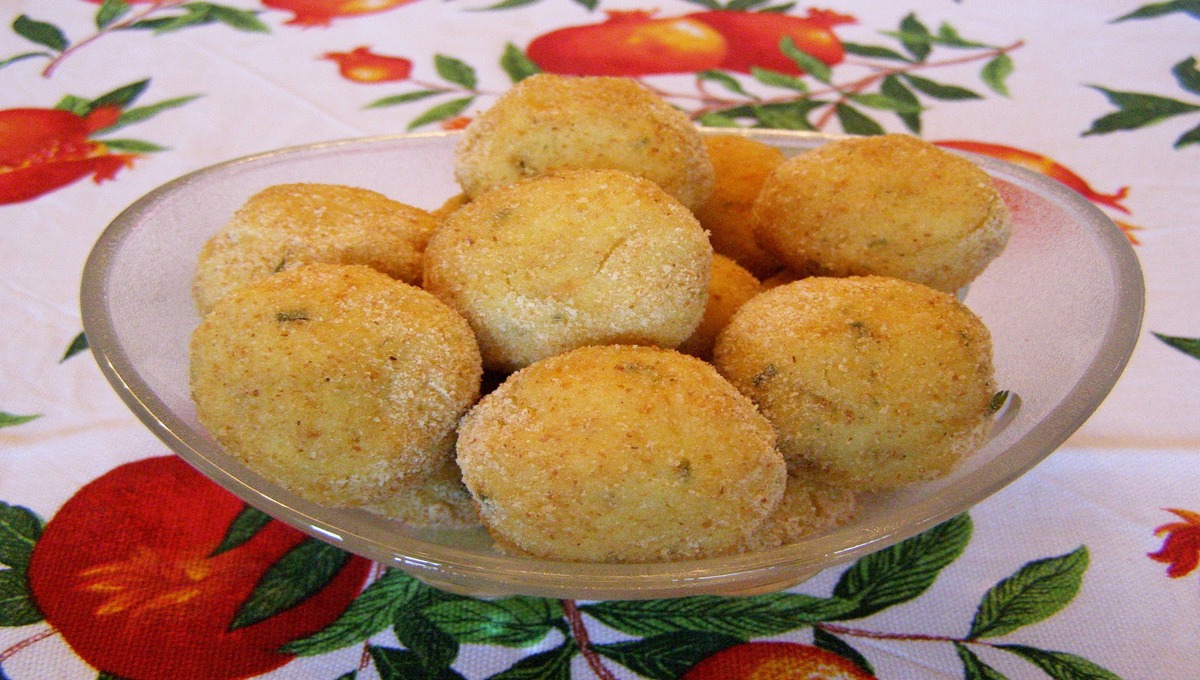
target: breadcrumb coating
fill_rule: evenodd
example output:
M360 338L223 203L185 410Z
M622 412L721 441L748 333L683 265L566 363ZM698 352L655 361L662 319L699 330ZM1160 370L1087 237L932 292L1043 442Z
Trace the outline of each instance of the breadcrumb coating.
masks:
M569 168L619 169L653 181L691 210L701 205L713 188L713 169L698 128L684 114L632 78L562 76L542 73L521 80L469 124L456 151L455 176L466 194L474 200L490 189L544 173Z
M224 295L249 282L308 263L363 264L410 284L420 284L422 252L437 223L427 211L389 199L375 191L340 185L300 183L271 186L254 194L201 249L192 294L202 315Z
M751 211L757 243L781 259L792 270L833 276L880 275L906 279L948 292L958 291L981 273L1006 245L1011 227L1009 213L989 175L966 159L910 135L894 134L834 141L784 161L769 175Z
M786 467L774 444L775 432L753 405L706 363L675 351L646 347L613 345L581 348L540 361L516 373L474 407L462 421L456 451L464 482L477 502L483 522L499 543L539 557L569 561L644 562L685 559L732 552L747 539L776 508L785 489Z
M980 319L950 294L898 279L874 276L841 278L812 277L770 289L744 304L718 338L713 361L720 372L757 404L779 432L779 448L792 464L812 464L830 483L861 491L877 491L943 476L984 441L991 423L989 403L995 390L990 335Z
M456 422L478 396L482 370L477 345L464 319L430 294L361 265L308 264L243 286L219 301L194 332L191 343L190 386L200 421L223 447L257 473L314 502L334 506L353 506L380 501L399 488L429 476L452 455Z

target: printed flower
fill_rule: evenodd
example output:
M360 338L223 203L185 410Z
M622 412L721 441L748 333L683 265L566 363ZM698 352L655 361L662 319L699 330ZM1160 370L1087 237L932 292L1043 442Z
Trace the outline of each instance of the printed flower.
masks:
M1161 550L1147 554L1153 560L1168 564L1167 575L1172 578L1180 578L1194 571L1200 563L1200 513L1180 509L1168 508L1167 510L1185 521L1165 524L1157 528L1154 532L1156 536L1167 535Z
M113 178L121 168L131 166L136 156L129 154L114 154L104 143L88 139L90 134L114 124L121 111L117 107L103 106L94 109L84 116L58 109L27 108L0 110L0 205L24 202L89 176L98 184Z

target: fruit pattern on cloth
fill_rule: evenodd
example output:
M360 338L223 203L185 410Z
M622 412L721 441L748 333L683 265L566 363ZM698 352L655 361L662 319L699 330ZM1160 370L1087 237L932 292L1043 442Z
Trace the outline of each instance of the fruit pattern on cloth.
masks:
M957 150L993 156L1055 177L1112 216L1139 250L1155 231L1176 228L1138 198L1142 175L1056 157L1073 146L1134 137L1159 160L1200 153L1200 69L1183 44L1200 34L1200 5L1184 0L1148 4L1114 2L1058 17L1069 33L1162 29L1170 62L1164 70L1138 80L1053 82L1038 90L1025 78L1040 49L1036 27L961 3L929 2L884 8L885 3L664 2L603 5L597 0L508 0L437 5L430 0L270 0L220 3L176 0L70 0L59 3L21 3L7 15L0 58L0 230L34 211L95 213L73 236L78 269L87 245L120 208L163 181L212 162L280 146L362 134L461 128L513 83L536 72L635 76L702 124L870 134L904 130ZM38 338L49 397L31 401L4 383L26 385L8 347L0 369L17 377L0 383L0 456L50 459L58 449L90 460L75 478L58 462L0 463L0 471L40 469L60 487L48 493L0 474L0 678L87 677L565 678L574 676L676 678L777 677L895 677L888 669L922 667L939 677L1119 678L1120 654L1046 626L1073 617L1085 589L1114 585L1091 566L1101 559L1144 563L1156 596L1199 611L1194 583L1200 558L1200 499L1146 505L1143 548L1101 557L1092 537L1040 551L1032 545L1003 546L985 507L790 591L744 598L699 597L645 602L581 602L522 597L485 600L448 594L302 535L240 502L158 446L108 392L91 364L76 316L60 314ZM1061 91L1065 101L1097 103L1076 128L1035 135L980 111ZM1150 318L1149 342L1168 371L1187 376L1200 359L1200 328L1167 312ZM965 553L979 544L1006 564L998 578L961 573ZM239 109L272 102L303 92L302 112L256 118ZM931 592L951 577L963 599L947 614ZM73 417L92 425L94 435L60 430ZM236 56L242 69L229 81L217 69ZM75 299L61 294L51 306L72 306ZM83 391L67 375L87 375ZM199 54L209 71L189 68ZM79 403L109 400L92 411Z

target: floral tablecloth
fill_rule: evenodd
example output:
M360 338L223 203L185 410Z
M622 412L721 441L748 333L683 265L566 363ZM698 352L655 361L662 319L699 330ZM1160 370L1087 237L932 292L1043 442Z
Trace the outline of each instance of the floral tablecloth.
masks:
M779 0L157 0L16 0L0 5L0 432L0 678L737 678L741 677L1020 678L1200 678L1200 69L1200 4L1197 0L1061 2L959 0L831 1L815 6ZM174 456L123 407L90 357L78 306L81 267L96 237L120 210L159 184L215 162L284 146L384 133L460 128L516 81L540 70L636 76L702 123L859 133L906 132L1031 167L1076 189L1121 225L1144 267L1148 303L1140 344L1108 400L1060 451L1001 493L926 534L780 593L744 598L705 597L641 602L582 602L521 597L484 600L443 593L395 571L346 554L315 570L313 540L275 521L225 545L243 505ZM822 601L852 594L858 609L822 617Z

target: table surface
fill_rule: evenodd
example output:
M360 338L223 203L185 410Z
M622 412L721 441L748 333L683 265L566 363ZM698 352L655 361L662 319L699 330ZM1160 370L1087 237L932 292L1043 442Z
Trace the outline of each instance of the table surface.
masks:
M1184 678L1200 676L1200 246L1200 4L1194 0L1067 3L924 0L804 4L705 0L237 0L206 2L4 2L0 44L0 678L397 678L736 677L769 663L830 677L931 678ZM954 521L875 558L827 571L787 592L768 596L626 603L512 598L485 600L449 595L354 556L311 579L296 531L272 521L241 549L210 554L241 503L176 459L119 401L87 351L78 304L81 268L95 239L118 212L154 187L195 169L247 154L316 141L460 127L524 75L620 54L630 52L625 68L704 123L729 122L720 112L760 96L779 103L737 123L855 133L914 132L930 140L966 140L977 150L1041 171L1079 191L1124 229L1144 270L1147 298L1140 342L1112 394L1068 442L1033 471ZM815 620L801 609L868 572L886 592L851 620ZM832 64L780 79L779 29L790 26L796 46ZM715 10L723 33L699 31L682 17ZM546 38L534 54L533 40L571 26L580 41Z

